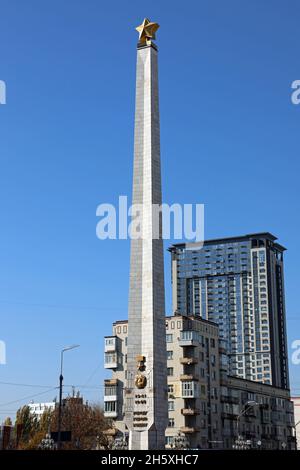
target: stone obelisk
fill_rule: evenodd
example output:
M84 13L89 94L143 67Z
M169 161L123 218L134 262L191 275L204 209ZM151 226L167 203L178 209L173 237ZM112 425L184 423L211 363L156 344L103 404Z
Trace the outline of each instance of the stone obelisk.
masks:
M125 386L125 421L129 431L129 449L135 450L146 449L163 449L165 444L165 429L167 425L167 375L166 352L163 245L161 221L155 214L154 206L158 207L162 204L161 183L159 107L158 94L158 71L157 48L153 41L158 25L146 19L137 29L140 35L137 48L136 90L133 191L133 206L141 206L141 235L131 240L130 280L129 299L128 328L127 382Z

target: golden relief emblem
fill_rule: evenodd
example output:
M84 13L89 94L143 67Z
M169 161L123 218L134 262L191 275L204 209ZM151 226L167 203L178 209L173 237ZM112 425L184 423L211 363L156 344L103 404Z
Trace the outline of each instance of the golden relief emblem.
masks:
M146 377L143 375L141 374L137 374L135 378L135 384L138 389L142 389L146 387L147 381Z

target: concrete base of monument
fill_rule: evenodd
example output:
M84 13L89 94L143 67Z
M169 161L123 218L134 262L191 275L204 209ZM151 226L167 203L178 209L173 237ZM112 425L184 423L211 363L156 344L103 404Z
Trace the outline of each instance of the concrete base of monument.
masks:
M154 424L150 429L143 431L138 431L134 430L129 432L129 450L160 450L165 448L165 429L156 429Z

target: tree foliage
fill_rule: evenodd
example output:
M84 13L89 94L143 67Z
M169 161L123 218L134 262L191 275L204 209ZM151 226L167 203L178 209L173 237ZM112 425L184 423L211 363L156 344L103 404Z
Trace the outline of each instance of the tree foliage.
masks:
M111 422L105 418L101 407L97 405L91 405L83 402L83 398L78 397L68 397L63 401L62 414L62 424L61 431L71 431L71 442L62 442L62 449L91 449L108 448L109 441L104 431L111 427ZM53 410L47 409L39 418L31 413L29 406L24 406L17 411L14 433L15 437L15 446L22 450L33 449L38 449L41 442L45 437L48 432L58 432L58 406Z
M63 443L62 448L65 449L95 449L100 447L107 448L109 443L104 431L109 428L110 422L104 418L102 409L97 405L91 405L82 402L81 398L70 397L64 401L64 404L62 414L62 431L71 431L72 440L69 442ZM58 409L56 409L51 424L51 430L57 430L58 420Z

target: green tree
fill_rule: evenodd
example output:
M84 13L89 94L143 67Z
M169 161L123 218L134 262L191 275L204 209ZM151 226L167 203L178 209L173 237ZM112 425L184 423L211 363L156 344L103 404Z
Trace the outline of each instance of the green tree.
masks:
M20 438L17 446L22 449L27 448L28 444L32 438L36 433L38 429L38 421L36 417L30 411L29 406L25 405L18 410L16 416L15 428L17 433L17 428L19 431Z

